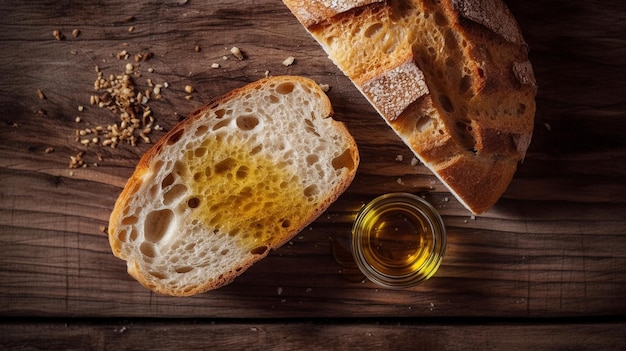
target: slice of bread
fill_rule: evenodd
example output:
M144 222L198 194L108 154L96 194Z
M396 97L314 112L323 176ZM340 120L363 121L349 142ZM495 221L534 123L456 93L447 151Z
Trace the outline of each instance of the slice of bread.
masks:
M535 109L536 84L531 64L528 60L528 49L517 24L507 7L499 0L354 0L342 2L331 0L282 0L320 44L339 68L347 75L396 133L425 165L431 169L465 207L475 214L482 213L494 205L508 186L519 162L523 160L531 139Z
M330 118L333 112L329 99L315 82L304 77L282 76L263 79L231 92L196 111L170 131L143 156L116 203L109 222L109 239L113 254L127 261L128 273L146 287L158 293L177 296L189 296L228 284L253 264L286 242L326 210L349 185L354 177L359 161L358 151L354 140L343 124Z

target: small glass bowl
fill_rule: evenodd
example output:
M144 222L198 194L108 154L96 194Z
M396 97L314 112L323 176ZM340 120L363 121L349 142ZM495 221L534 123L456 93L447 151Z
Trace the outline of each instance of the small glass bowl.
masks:
M420 197L409 193L389 193L376 198L364 206L358 213L352 228L352 253L359 269L369 280L383 287L399 289L412 287L429 278L437 271L445 254L446 244L446 231L441 217L429 203Z

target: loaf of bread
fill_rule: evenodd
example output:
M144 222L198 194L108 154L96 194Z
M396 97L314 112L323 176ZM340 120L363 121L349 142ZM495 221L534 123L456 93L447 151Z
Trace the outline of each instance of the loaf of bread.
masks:
M532 136L535 105L536 85L532 67L528 59L528 49L517 23L507 7L499 0L354 0L346 1L324 0L282 0L297 18L320 44L334 62L352 81L396 133L425 165L430 168L464 206L475 214L482 213L494 205L509 185L519 162L523 160Z
M349 185L354 177L359 161L356 143L343 124L330 118L333 112L329 99L315 82L303 77L281 76L267 78L233 91L201 108L173 128L143 156L115 204L109 223L109 240L114 255L127 261L128 272L144 286L158 293L176 296L189 296L225 285L271 251L289 241L292 237L326 210Z

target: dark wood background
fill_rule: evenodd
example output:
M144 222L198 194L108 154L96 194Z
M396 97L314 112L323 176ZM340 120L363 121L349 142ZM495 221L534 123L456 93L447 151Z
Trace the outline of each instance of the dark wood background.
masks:
M218 1L170 0L156 2L11 0L0 3L0 317L0 349L135 349L188 348L289 350L294 349L564 349L613 350L626 348L626 5L621 1L506 1L524 31L539 86L534 136L528 154L505 194L491 211L473 218L423 165L411 165L411 154L279 0ZM115 57L122 49L133 55L152 51L153 58L141 63L137 86L146 88L146 79L169 84L161 100L149 101L158 124L167 129L205 101L269 74L300 74L329 85L337 119L345 122L359 144L362 162L352 186L327 212L288 243L222 289L189 298L160 297L143 288L126 273L125 263L112 255L103 229L118 194L148 145L109 147L85 146L75 141L75 129L116 122L116 115L89 104L98 65L106 75L122 73L127 62ZM448 251L441 268L432 279L415 288L399 291L383 289L361 279L342 254L357 208L374 197L393 190L423 194L442 214L448 231ZM87 168L68 169L70 158L83 150ZM228 52L233 45L243 49L247 59L238 62ZM195 86L192 100L185 99L185 85ZM296 63L286 68L280 62L293 55ZM61 30L66 40L55 40L53 30ZM154 140L165 132L152 132Z

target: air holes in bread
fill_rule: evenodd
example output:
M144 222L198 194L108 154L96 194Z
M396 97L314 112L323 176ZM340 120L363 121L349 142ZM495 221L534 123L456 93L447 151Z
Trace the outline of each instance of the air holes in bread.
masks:
M160 241L165 235L168 231L171 226L174 225L174 214L172 210L164 209L150 212L146 217L144 224L144 236L146 240L156 243Z
M250 253L256 255L261 255L267 252L268 248L267 246L260 246L251 250Z
M229 157L215 164L214 169L216 174L223 174L228 172L234 168L237 164L237 161L234 159Z
M177 184L172 187L166 192L164 193L163 198L163 203L166 205L170 205L175 202L175 201L181 197L186 194L187 190L188 190L186 186L182 184Z
M187 273L193 270L193 267L187 266L182 266L184 267L179 267L175 268L175 271L178 273Z
M288 82L280 84L276 88L276 92L277 92L284 95L289 94L293 91L295 87L293 83L289 82Z
M249 167L241 165L237 170L236 175L237 180L238 179L245 179L248 175L250 171Z
M187 202L188 207L194 209L198 207L200 203L200 199L199 199L196 197L191 197Z
M465 75L464 75L460 81L459 88L459 92L461 95L467 92L471 88L472 84L472 80L471 76Z
M196 129L195 136L203 136L208 131L208 127L204 125L201 125Z
M161 188L164 189L174 183L174 178L173 174L169 173L163 180L161 184Z
M126 217L122 220L122 224L125 225L132 225L138 222L138 217L137 217L133 215L133 216Z
M305 130L310 133L318 137L320 137L320 135L316 130L314 125L312 121L308 119L306 119L305 122L306 123ZM312 112L312 118L314 118L314 114Z
M283 228L287 228L291 226L291 223L289 219L283 219L281 222L281 227Z
M306 160L308 165L312 165L318 162L319 161L319 157L317 155L313 154L309 154L306 158Z
M318 194L319 193L319 189L317 185L313 184L305 188L303 194L304 192L304 196L308 198L312 197Z
M371 38L377 34L382 30L383 26L383 24L379 23L375 23L371 25L365 30L364 35L367 38Z
M255 116L241 116L237 118L236 123L238 127L239 128L246 131L254 129L259 123L259 119Z
M214 131L218 130L221 128L225 127L229 125L231 121L230 119L226 119L224 120L223 120L214 125L212 129Z
M216 118L220 119L224 117L225 116L227 111L224 109L220 109L215 111Z
M148 242L143 242L140 246L139 248L141 253L145 256L150 258L154 258L156 256L156 252L152 243Z
M454 107L451 101L448 96L444 95L440 95L439 97L439 101L441 105L441 106L445 111L449 113L453 113L454 111Z
M355 163L352 157L350 150L345 150L341 155L337 157L332 160L332 165L335 170L338 170L342 168L347 168L351 170L355 167Z
M184 132L184 130L182 127L181 129L177 131L168 137L167 141L167 145L172 145L179 141L182 136Z

